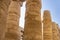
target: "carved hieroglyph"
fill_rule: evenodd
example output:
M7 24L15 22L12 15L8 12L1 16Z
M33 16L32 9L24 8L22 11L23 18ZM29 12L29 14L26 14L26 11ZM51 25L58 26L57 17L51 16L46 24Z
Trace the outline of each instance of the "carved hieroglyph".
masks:
M42 28L41 24L42 26L41 21L41 0L26 0L26 10L25 21L24 34L23 40L42 40Z
M0 0L0 40L3 40L4 38L5 33L6 29L6 21L8 9L10 2L10 0Z
M7 28L8 28L6 32L5 39L6 40L20 40L20 35L19 30L20 32L19 27L19 23L20 11L21 6L22 2L17 0L12 0L14 1L11 1L8 12L7 21Z
M50 13L48 10L46 10L44 11L43 20L43 40L52 40L52 26Z

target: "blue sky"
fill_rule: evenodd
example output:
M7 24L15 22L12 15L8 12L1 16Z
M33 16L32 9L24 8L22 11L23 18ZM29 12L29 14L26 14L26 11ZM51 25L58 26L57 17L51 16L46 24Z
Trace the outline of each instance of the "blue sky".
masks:
M52 22L53 21L59 24L60 26L60 0L42 0L42 9L45 10L47 9L50 10L52 18Z
M60 26L60 0L42 0L42 12L44 11L45 10L50 10L51 14L52 20L53 21L59 24ZM24 27L24 23L25 11L25 1L23 5L21 8L21 12L20 23L19 23L21 27ZM41 15L42 14L44 13L41 13Z

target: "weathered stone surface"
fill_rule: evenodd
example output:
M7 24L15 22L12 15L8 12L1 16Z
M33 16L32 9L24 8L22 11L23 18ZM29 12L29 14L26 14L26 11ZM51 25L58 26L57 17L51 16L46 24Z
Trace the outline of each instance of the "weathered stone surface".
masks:
M60 40L60 36L58 35L60 35L59 30L59 25L57 23L57 29L58 33L57 34L58 40Z
M57 24L54 22L52 22L52 28L53 36L53 40L59 40L59 31L58 24Z
M60 38L60 26L59 28L59 40Z
M52 25L50 13L48 10L46 10L44 11L43 20L43 39L46 40L52 40Z
M8 10L8 9L10 2L10 0L0 0L0 40L3 40L5 35L6 27L6 22L8 12L7 14Z
M60 36L58 35L60 35L59 30L59 25L57 23L57 32L58 30L57 34L58 40L60 40Z
M20 33L19 26L19 20L20 14L21 2L19 1L11 1L11 3L9 7L7 19L7 28L8 28L6 32L5 39L6 40L20 40L20 35L19 31Z
M24 34L23 40L42 40L42 27L41 24L42 26L41 21L41 11L40 13L41 9L41 0L26 0L26 10L25 21Z

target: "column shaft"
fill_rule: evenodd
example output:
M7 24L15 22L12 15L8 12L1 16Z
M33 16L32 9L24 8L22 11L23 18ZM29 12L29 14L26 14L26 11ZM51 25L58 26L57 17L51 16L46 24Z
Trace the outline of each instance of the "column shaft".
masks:
M50 13L48 10L46 10L44 11L43 20L43 40L52 40L52 26Z
M21 3L20 5L21 2L14 0L16 1L11 1L11 3L9 7L7 19L7 28L8 28L5 36L5 40L20 40L20 36L19 33L20 35L19 30L19 23L20 11L21 5L20 7Z
M59 40L60 38L60 26L59 28Z
M8 12L8 8L10 3L10 0L0 0L0 40L3 40L5 35L6 27L6 21Z
M25 21L24 34L23 40L42 40L42 30L41 17L41 0L26 0L26 10Z
M58 25L54 22L52 22L52 28L53 36L53 40L59 40L59 32Z

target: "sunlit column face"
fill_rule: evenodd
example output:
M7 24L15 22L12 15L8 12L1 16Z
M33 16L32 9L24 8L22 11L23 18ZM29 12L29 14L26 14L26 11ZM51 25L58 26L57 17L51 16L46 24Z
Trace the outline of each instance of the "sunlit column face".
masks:
M19 28L19 24L20 12L21 5L19 1L11 1L8 12L7 21L7 29L8 27L5 38L6 40L10 40L14 39L15 40L19 40L20 38L19 30L20 32Z
M52 23L51 19L50 12L47 10L44 11L43 20L43 39L46 40L52 40L52 24L51 21Z
M24 35L23 40L42 40L42 31L41 28L42 30L41 21L41 11L40 13L41 9L40 0L27 0L26 3L26 7L25 20L24 33Z

